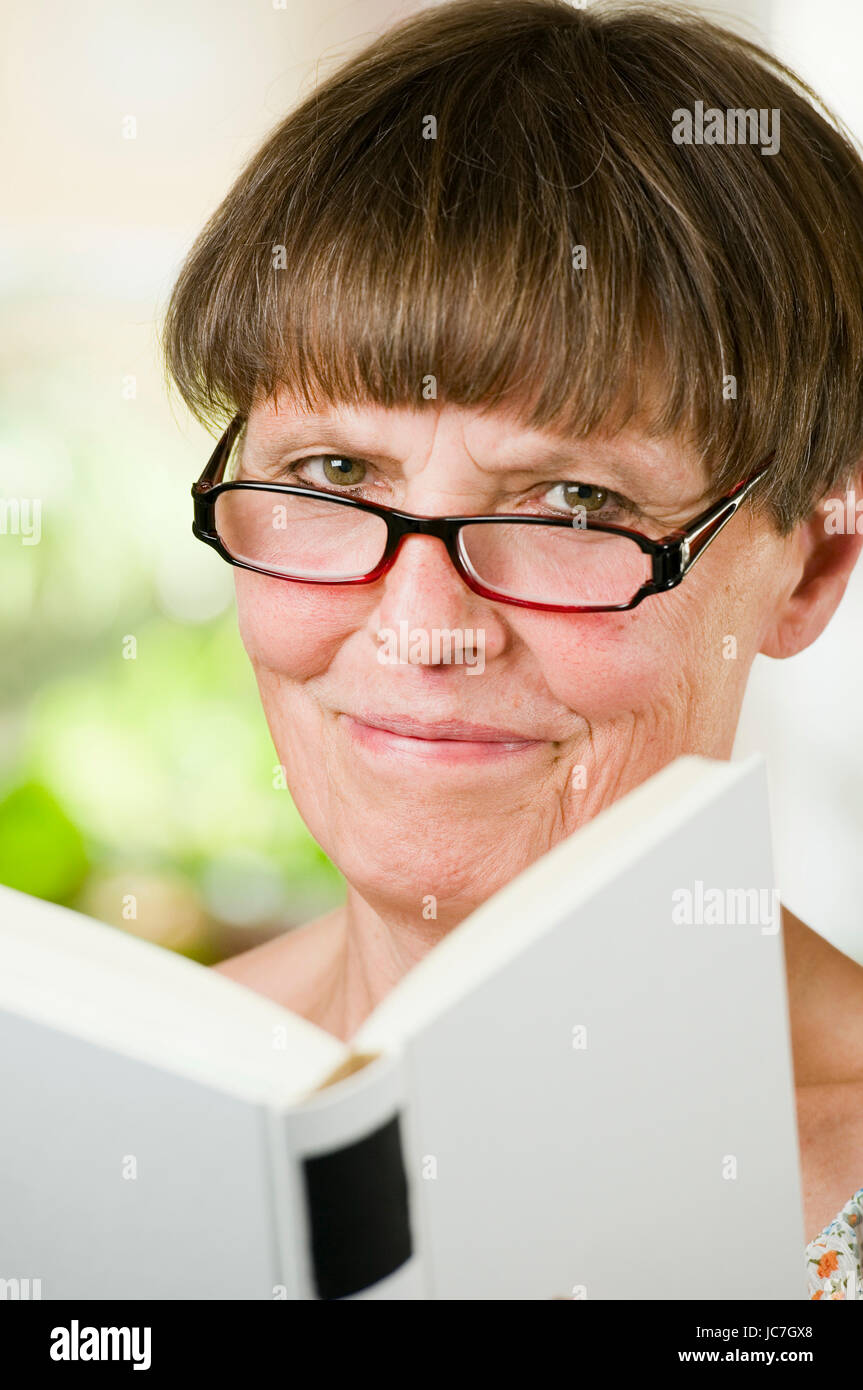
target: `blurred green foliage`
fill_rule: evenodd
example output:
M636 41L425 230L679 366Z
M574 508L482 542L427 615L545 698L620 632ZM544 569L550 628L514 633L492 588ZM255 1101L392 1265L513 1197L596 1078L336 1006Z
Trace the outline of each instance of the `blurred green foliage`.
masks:
M16 786L0 803L0 882L26 893L60 902L70 901L81 891L90 867L83 837L78 827L66 814L49 788L35 781Z

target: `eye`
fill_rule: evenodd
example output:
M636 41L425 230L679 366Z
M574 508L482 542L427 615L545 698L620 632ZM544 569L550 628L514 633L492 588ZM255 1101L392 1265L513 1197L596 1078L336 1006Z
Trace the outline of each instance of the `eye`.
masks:
M320 487L326 484L336 487L357 487L365 481L368 466L360 460L334 455L319 455L299 460L290 466L288 472L300 482L307 481L312 487ZM300 470L309 470L319 466L322 476L315 477L313 470L310 477L304 477Z
M562 513L573 512L581 508L588 514L601 514L604 520L621 515L635 515L638 509L624 497L602 486L579 482L561 481L549 487L540 495L550 508Z
M608 490L596 485L564 482L557 485L561 490L563 502L568 506L583 506L587 512L600 510L605 504L609 496Z

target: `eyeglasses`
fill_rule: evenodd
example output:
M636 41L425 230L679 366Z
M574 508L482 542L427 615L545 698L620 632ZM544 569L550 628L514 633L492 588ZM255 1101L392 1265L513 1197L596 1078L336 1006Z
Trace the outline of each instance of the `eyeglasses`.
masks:
M752 475L682 528L656 541L635 530L591 519L524 515L434 517L417 516L358 498L291 484L250 481L220 481L246 416L237 415L224 433L192 491L194 505L193 535L214 548L230 564L272 577L309 584L366 584L381 578L394 564L401 541L408 535L429 535L442 541L457 572L472 591L490 600L554 613L631 610L645 598L677 587L766 472L773 455Z

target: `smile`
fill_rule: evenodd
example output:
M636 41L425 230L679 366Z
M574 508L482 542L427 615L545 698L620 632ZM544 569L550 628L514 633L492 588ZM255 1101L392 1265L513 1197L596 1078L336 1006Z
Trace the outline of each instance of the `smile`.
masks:
M401 717L392 719L369 715L362 718L342 713L340 717L353 743L359 748L375 754L400 754L415 758L459 763L495 760L541 748L545 741L520 737L515 731L501 730L479 725L471 725L458 721L446 721L430 724Z

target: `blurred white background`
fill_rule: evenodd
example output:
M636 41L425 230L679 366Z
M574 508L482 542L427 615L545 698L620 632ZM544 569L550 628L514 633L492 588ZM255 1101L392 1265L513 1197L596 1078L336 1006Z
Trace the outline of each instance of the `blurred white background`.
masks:
M149 502L169 554L158 586L163 610L182 621L202 621L231 604L230 575L190 537L188 488L211 447L210 437L166 401L155 352L155 328L184 252L265 133L330 67L396 19L422 6L411 0L283 0L152 0L144 7L119 6L111 0L69 6L58 0L8 0L0 13L4 205L0 230L5 247L0 283L7 323L0 347L5 396L20 400L20 427L32 471L34 429L48 439L74 427L116 455L118 474L131 456L153 491ZM803 920L862 962L863 750L856 721L863 699L863 566L829 629L810 650L786 662L757 659L741 722L736 754L762 748L769 762L779 881L783 899ZM741 0L701 8L771 46L804 75L857 133L863 131L863 6L844 0ZM131 115L136 123L135 139L124 138L123 123ZM106 583L104 603L117 601ZM135 378L134 400L123 388ZM50 490L50 478L29 483Z

